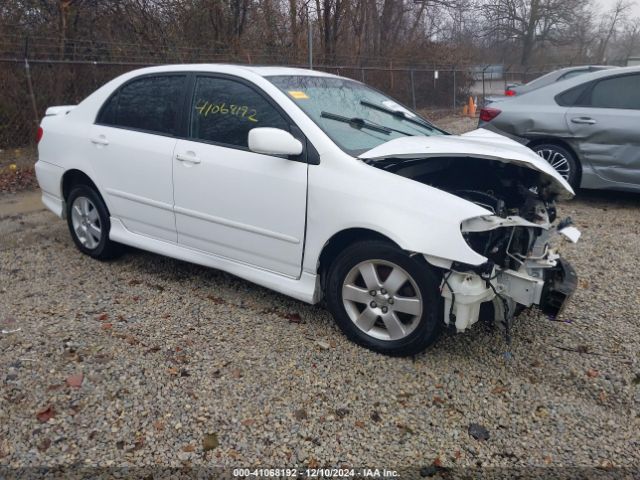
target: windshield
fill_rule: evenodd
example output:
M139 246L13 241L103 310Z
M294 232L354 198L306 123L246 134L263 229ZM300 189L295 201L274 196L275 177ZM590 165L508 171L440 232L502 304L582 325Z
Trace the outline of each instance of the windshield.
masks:
M287 95L342 149L352 155L357 156L387 141L404 136L422 136L441 135L445 133L415 113L385 95L358 82L341 78L306 76L273 76L267 78Z

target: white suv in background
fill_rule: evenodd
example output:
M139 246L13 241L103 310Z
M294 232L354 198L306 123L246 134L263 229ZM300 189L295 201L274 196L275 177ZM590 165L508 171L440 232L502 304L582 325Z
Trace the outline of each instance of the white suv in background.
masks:
M135 70L109 82L78 105L49 108L41 125L37 174L44 204L67 222L74 242L83 253L99 259L113 258L124 244L225 271L311 304L324 300L342 330L353 340L380 353L413 355L432 343L445 324L462 332L478 320L482 304L489 316L508 327L518 306L539 305L550 314L557 314L575 287L575 273L549 246L549 238L556 233L554 199L574 195L570 186L550 165L528 149L504 137L480 129L461 136L450 135L388 97L359 82L319 72L287 68L216 65L178 65ZM576 240L576 231L565 222L559 230Z

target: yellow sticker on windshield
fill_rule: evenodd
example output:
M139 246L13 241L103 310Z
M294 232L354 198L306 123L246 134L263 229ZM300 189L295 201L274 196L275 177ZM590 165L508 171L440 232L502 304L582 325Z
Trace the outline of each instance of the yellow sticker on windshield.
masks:
M305 92L301 91L288 91L289 95L295 99L307 99L309 98L307 94Z

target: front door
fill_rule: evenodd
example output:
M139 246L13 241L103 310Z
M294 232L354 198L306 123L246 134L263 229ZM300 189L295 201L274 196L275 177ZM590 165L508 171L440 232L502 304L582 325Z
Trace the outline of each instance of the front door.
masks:
M640 185L640 74L628 74L604 79L596 82L580 101L583 106L570 107L566 114L567 124L577 142L581 158L591 166L597 175L604 179L622 184L631 184Z
M197 76L195 83L189 118L189 139L177 141L173 163L175 213L179 244L292 277L300 276L305 233L307 186L307 164L296 159L252 153L247 146L248 131L257 127L270 127L290 130L290 121L258 89L244 82L226 77Z

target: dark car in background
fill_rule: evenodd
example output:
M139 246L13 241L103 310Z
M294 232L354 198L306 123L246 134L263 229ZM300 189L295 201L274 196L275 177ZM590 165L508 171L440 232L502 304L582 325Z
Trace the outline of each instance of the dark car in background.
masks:
M513 97L481 109L479 126L505 134L517 139L535 151L551 164L573 187L635 191L640 191L640 67L626 67L596 71L552 84L529 92L525 95Z

